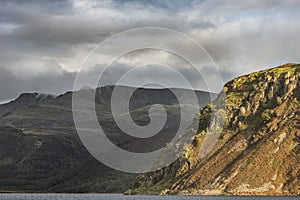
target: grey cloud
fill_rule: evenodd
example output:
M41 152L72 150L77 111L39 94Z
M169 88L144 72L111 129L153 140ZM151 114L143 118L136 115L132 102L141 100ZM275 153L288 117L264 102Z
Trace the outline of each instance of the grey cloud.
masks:
M0 8L0 90L1 96L0 101L16 97L20 93L26 91L34 91L58 94L72 89L75 72L68 71L68 66L57 67L62 63L49 62L42 59L45 57L50 60L64 60L79 66L83 58L77 54L86 54L99 42L114 34L127 29L146 26L156 26L175 29L181 31L194 38L207 49L211 56L217 64L225 82L234 77L264 68L274 66L288 62L295 62L300 61L298 53L300 49L298 34L300 30L299 20L300 16L299 11L300 5L299 1L289 0L285 1L277 0L251 0L242 2L237 0L223 1L213 0L205 1L201 0L183 1L155 1L151 0L145 1L130 0L124 1L117 0L107 1L83 1L86 5L81 6L70 0L43 1L33 0L25 1L14 0L10 1L2 1ZM119 62L117 67L105 73L106 82L112 82L132 66ZM192 73L185 63L176 63L183 65L180 72L186 75L194 85L200 84L199 77L188 75ZM97 78L94 68L84 74L87 80ZM150 77L158 73L150 68L146 70ZM204 71L207 78L211 74L208 66ZM33 75L19 77L21 73ZM135 38L142 40L149 36L142 38ZM128 59L134 60L134 56ZM181 45L179 40L177 45Z
M32 78L23 78L19 75L12 72L6 69L0 68L0 101L4 101L15 98L22 93L27 92L38 92L52 94L60 94L66 92L64 91L72 90L73 82L75 74L71 73L64 72L58 73L53 73L41 74Z

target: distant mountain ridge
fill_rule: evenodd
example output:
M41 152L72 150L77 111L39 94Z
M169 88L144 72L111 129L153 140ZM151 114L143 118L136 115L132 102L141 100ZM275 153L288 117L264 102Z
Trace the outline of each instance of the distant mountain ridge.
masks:
M1 144L0 165L0 191L35 192L108 192L118 193L123 192L129 188L133 180L136 175L119 172L111 169L100 163L91 156L84 147L78 137L75 129L72 112L72 92L67 92L54 98L54 97L46 95L43 97L36 93L32 94L23 94L18 98L10 103L0 106L0 113L4 113L0 119L0 139ZM164 105L170 114L170 122L179 118L180 114L176 98L169 90L163 89L150 89L138 88L130 101L133 119L139 124L145 124L149 122L148 111L150 105L159 103ZM125 149L145 149L152 150L151 142L146 144L127 137L116 126L111 113L110 102L111 96L114 86L97 87L95 99L97 114L107 134L113 142ZM200 106L203 106L210 102L210 94L206 92L196 91L199 101ZM176 127L176 123L170 123L168 127L163 130L161 134L173 136L172 135ZM95 90L85 88L77 92L84 94L86 92L95 92ZM126 95L128 89L136 89L131 87L121 86L122 92ZM193 91L179 89L183 95L179 98L184 98L185 94ZM165 145L164 141L169 138L159 139L158 143ZM185 101L189 107L194 105L189 105L189 101Z
M24 93L19 96L19 97L12 101L4 104L0 105L0 118L4 117L7 114L11 112L20 107L38 103L44 101L52 99L56 98L55 97L54 95L51 95L39 93Z

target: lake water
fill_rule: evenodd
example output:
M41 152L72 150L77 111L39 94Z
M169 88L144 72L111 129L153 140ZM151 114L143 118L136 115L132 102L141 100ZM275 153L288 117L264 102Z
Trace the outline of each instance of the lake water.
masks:
M289 200L299 200L299 197L234 197L200 196L163 196L126 196L119 194L0 194L0 199L3 200L216 200L232 200L230 199L239 200L274 200L278 199Z

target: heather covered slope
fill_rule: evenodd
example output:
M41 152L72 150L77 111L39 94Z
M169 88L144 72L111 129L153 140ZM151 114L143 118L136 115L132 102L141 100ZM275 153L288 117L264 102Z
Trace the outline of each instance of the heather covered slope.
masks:
M205 158L199 159L199 151L206 135L209 116L215 105L208 105L202 111L200 117L200 127L193 143L187 146L187 151L180 159L169 167L154 173L138 176L133 185L133 189L128 193L148 193L200 195L207 194L261 195L300 195L300 189L300 102L300 65L294 64L289 64L275 68L255 73L237 78L225 85L226 101L227 106L226 115L226 124L213 150ZM221 94L219 98L224 98Z

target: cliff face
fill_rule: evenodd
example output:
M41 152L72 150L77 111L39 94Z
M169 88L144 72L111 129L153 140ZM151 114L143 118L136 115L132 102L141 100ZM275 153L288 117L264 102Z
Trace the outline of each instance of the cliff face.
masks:
M200 112L200 127L192 144L187 145L186 153L177 161L170 166L160 171L139 176L134 183L130 193L150 193L198 195L209 194L260 195L300 195L300 189L300 103L300 80L300 65L294 64L289 64L237 78L225 85L223 91L226 95L226 123L217 143L206 157L200 159L199 152L207 133L211 110L214 109L215 105L208 105ZM225 96L220 94L219 99Z

